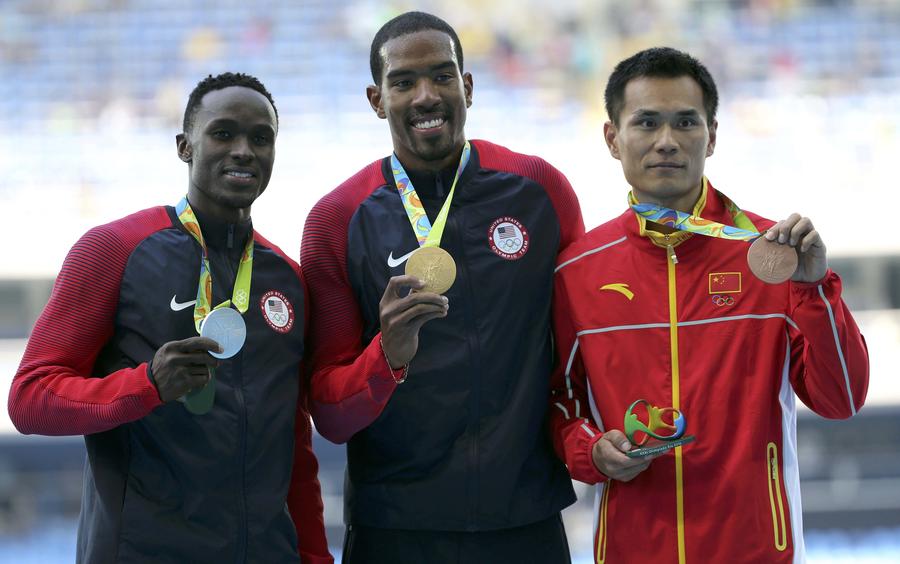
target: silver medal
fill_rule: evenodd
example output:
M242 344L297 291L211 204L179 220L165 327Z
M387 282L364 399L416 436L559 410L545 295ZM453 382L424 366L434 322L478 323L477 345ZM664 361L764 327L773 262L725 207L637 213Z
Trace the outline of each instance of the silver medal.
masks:
M211 356L221 359L227 359L238 353L243 346L246 338L246 326L243 318L238 311L229 307L223 307L213 311L205 317L201 324L200 335L216 341L222 349L221 353L210 351Z

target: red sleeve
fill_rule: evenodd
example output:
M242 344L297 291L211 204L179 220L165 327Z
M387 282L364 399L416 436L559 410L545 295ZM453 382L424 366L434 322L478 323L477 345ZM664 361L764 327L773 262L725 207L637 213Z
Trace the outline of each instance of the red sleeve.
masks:
M855 414L863 405L867 394L869 366L866 343L848 308L841 298L841 281L837 274L829 269L822 281L815 283L791 283L789 316L797 325L791 328L791 381L796 393L807 406L820 415L830 418L847 418Z
M298 398L298 406L295 423L295 438L293 466L290 487L287 502L296 529L298 540L298 550L303 564L330 564L334 562L329 552L324 523L320 485L317 478L318 464L312 448L312 431L309 414L305 407L307 394L306 385L301 385L301 392Z
M98 433L141 418L162 403L155 388L147 376L146 364L119 370L101 378L91 377L96 357L113 334L121 280L131 251L149 234L172 223L164 208L160 207L138 213L113 223L92 229L81 238L70 251L56 280L49 302L36 323L10 390L8 405L11 421L24 434L73 435Z
M333 442L342 443L367 426L379 416L396 386L394 376L400 377L402 370L393 371L387 363L380 347L380 333L369 343L363 343L363 319L347 276L347 231L350 220L357 207L373 190L384 182L379 161L367 167L320 201L307 216L301 247L301 262L310 295L310 317L309 348L311 363L311 411L319 434Z
M573 479L593 484L607 479L594 465L591 454L594 443L601 438L602 432L591 418L586 381L587 376L582 363L576 332L571 320L569 303L562 276L557 272L555 280L553 311L555 345L558 357L551 379L551 393L549 415L551 437L557 454L566 464Z
M479 160L482 167L514 173L531 179L543 186L556 212L560 226L560 242L558 253L586 234L579 202L575 193L565 175L540 157L519 154L500 146L482 140L472 141L478 151Z

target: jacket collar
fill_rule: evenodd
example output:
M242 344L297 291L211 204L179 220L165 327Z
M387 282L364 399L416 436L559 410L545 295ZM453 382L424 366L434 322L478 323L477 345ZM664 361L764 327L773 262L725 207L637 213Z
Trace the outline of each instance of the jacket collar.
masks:
M471 151L468 163L460 176L457 186L457 198L465 183L481 168L477 147L478 141L470 141ZM424 173L407 169L406 171L410 178L417 193L419 193L419 182L426 182L422 186L422 197L433 197L435 173ZM391 157L387 156L382 161L382 171L386 185L396 190L396 186L391 167ZM442 173L446 191L449 192L456 171L457 163L452 166L443 170ZM446 196L446 192L441 199Z
M236 223L224 221L202 212L196 208L192 208L200 226L203 235L204 241L209 248L218 249L237 249L242 253L248 237L253 229L251 219Z
M657 231L647 228L647 220L642 216L635 214L633 215L638 223L640 235L648 237L652 242L658 246L665 247L669 245L676 246L693 236L690 232L679 231L666 235ZM702 216L707 203L708 187L708 181L704 176L701 182L701 193L692 211L692 215L698 216ZM629 206L639 203L632 190L628 195L628 202Z

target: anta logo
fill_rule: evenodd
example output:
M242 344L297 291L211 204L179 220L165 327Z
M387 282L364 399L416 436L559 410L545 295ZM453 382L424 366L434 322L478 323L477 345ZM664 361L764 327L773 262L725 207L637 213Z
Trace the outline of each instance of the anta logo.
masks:
M611 283L600 287L600 291L608 290L620 293L626 297L630 302L634 297L634 293L629 289L629 285L624 283Z

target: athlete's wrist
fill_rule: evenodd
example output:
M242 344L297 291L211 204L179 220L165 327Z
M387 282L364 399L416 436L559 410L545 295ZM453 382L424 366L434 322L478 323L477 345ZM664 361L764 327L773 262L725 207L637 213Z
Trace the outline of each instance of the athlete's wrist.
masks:
M161 402L162 400L156 380L153 374L151 364L152 366L152 360L147 362L146 374L149 381L152 384Z
M384 358L392 374L392 377L397 385L405 382L408 375L409 367L409 362L395 369L384 347L383 337L379 337L379 344ZM397 372L401 372L398 378Z

